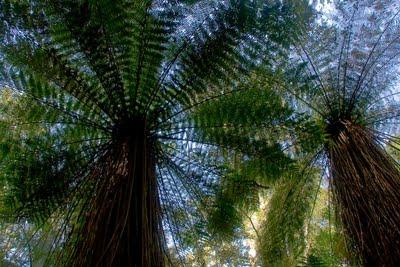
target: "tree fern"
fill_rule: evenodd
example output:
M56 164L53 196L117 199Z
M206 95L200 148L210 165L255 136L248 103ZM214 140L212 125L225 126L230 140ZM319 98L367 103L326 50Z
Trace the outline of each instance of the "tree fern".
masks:
M361 1L349 1L348 3L338 2L336 12L337 16L332 27L326 25L317 27L318 34L311 33L296 45L300 62L305 62L304 71L312 82L311 86L298 81L296 89L288 90L297 100L299 106L308 111L316 117L321 128L325 134L325 140L320 146L324 151L330 173L329 180L341 219L348 237L350 247L360 258L361 262L367 266L395 266L398 262L398 249L399 231L398 227L400 220L397 209L400 200L397 191L400 180L397 163L386 152L385 143L396 142L391 133L395 132L398 114L398 104L395 97L394 84L398 75L399 49L398 5L393 2L385 7L377 2L371 5Z
M265 51L264 58L269 58L291 40L285 35L272 33L292 24L295 5L278 1L266 4L249 1L204 2L185 4L173 1L1 1L2 73L2 85L15 90L18 104L10 104L10 113L2 117L3 172L2 180L7 189L6 203L18 218L27 218L39 224L49 220L62 228L53 238L52 247L63 255L56 264L79 266L96 265L161 266L165 264L166 247L172 243L178 248L184 238L180 233L204 222L202 210L207 206L214 191L210 189L221 174L221 159L216 148L227 146L224 137L206 138L194 123L191 111L210 101L223 98L235 92L225 88L245 79L254 59ZM232 139L228 148L232 149L243 143ZM183 23L191 20L191 28ZM264 38L269 31L272 37ZM182 216L187 218L183 224Z

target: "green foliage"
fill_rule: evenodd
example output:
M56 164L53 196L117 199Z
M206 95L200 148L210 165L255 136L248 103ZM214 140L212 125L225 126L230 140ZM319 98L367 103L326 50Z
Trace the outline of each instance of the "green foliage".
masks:
M66 186L74 175L76 168L84 167L87 163L85 158L92 148L87 144L76 145L71 137L76 137L87 131L84 127L77 127L70 129L67 124L63 129L59 128L50 129L48 120L58 120L57 114L52 109L48 113L46 106L33 104L24 96L13 95L9 90L3 90L2 95L2 119L3 135L1 141L2 152L1 157L4 162L8 162L2 169L2 182L7 189L3 195L4 211L9 216L12 210L17 212L17 218L30 218L41 224L50 215L68 193L68 188ZM27 111L32 112L31 121L24 121ZM85 152L76 151L83 146L88 146ZM62 132L63 138L58 137Z
M312 248L308 258L308 265L313 266L312 264L318 263L322 266L341 266L350 261L349 257L351 257L346 250L346 246L344 238L344 234L339 232L329 232L333 230L321 230L315 240Z
M289 174L280 181L274 189L273 195L268 203L267 217L258 241L260 255L264 266L295 265L305 248L306 237L307 219L310 215L314 198L313 197L316 191L316 177L314 172L309 171L304 173L301 172L297 175L293 174Z
M310 255L301 263L296 266L301 267L325 267L330 266L332 265L328 265L324 262L323 258L317 257L319 256Z

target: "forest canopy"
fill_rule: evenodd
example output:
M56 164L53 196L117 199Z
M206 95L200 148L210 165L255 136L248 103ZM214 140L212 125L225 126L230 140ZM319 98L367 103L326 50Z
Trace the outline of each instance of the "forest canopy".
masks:
M399 113L400 5L396 0L343 0L320 1L294 0L32 0L0 0L0 266L351 266L398 266L400 262L400 144L398 134Z

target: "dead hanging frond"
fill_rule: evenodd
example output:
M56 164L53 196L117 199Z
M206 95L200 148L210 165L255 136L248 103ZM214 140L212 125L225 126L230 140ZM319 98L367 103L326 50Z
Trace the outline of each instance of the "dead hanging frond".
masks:
M396 266L400 257L400 212L398 206L400 202L400 174L399 167L396 161L388 155L384 148L378 141L373 131L348 121L342 121L340 130L332 137L332 141L327 148L330 161L331 180L334 198L338 206L340 215L346 231L351 238L351 246L362 258L363 263L367 266Z

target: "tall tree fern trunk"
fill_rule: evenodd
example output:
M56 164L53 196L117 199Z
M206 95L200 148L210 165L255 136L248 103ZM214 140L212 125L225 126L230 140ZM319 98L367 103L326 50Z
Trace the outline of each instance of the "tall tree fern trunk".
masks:
M348 121L341 121L334 125L330 131L333 143L329 145L329 153L334 197L339 206L339 211L345 230L351 238L350 244L359 254L365 266L398 266L400 258L400 173L397 164L377 141L373 132L361 126L355 125Z
M93 179L103 179L97 182L96 193L89 206L91 210L87 211L81 237L78 241L78 246L74 249L76 254L72 260L73 266L163 266L163 234L161 226L159 196L158 197L155 169L155 161L153 153L153 144L147 138L143 127L122 129L121 126L115 136L116 142L112 150L105 158L105 162L100 162L101 166L93 174Z

